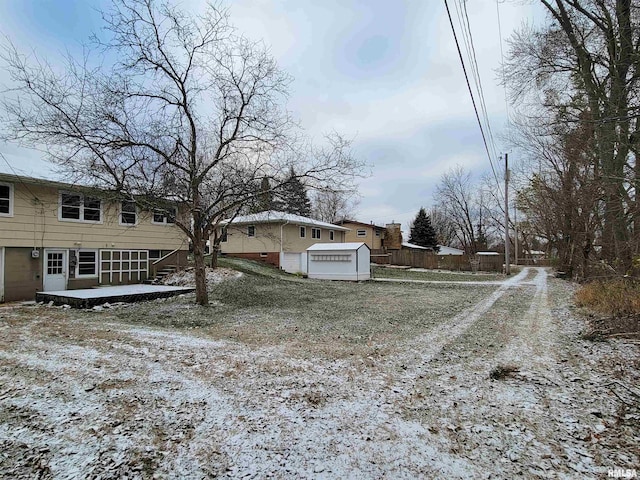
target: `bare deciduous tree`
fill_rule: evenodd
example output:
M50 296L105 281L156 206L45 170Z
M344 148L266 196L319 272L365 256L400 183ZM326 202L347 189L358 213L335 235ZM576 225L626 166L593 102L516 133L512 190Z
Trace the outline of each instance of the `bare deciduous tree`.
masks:
M586 121L592 136L593 166L599 173L599 178L594 180L601 189L603 198L601 256L613 266L623 271L630 268L632 256L638 253L640 233L640 204L637 193L640 182L640 170L636 159L640 135L640 127L637 112L640 107L640 65L637 60L640 53L640 10L633 0L539 0L551 17L546 25L538 29L525 28L513 37L506 69L506 82L510 87L515 104L522 106L522 112L516 116L538 115L552 123L561 123L567 126L577 126L584 131Z
M447 246L456 246L458 245L453 243L456 241L456 226L448 216L438 208L434 207L430 211L431 224L436 232L436 236L440 245Z
M593 260L603 236L604 193L595 157L596 151L594 147L593 124L588 121L578 124L567 125L560 123L550 126L543 121L537 124L530 122L526 124L519 122L511 141L523 151L524 160L529 166L527 183L521 188L517 196L518 206L525 216L527 225L536 236L544 239L557 255L561 269L571 275L581 277L588 276L590 264Z
M332 189L322 189L316 190L312 196L313 213L314 217L325 222L334 223L347 218L352 218L359 202L359 197L355 189L343 190Z
M465 171L461 166L455 166L442 175L440 183L436 188L435 197L437 201L437 209L450 220L455 227L455 237L466 253L472 254L477 252L476 229L476 223L479 216L478 208L470 173Z
M318 149L298 140L297 126L283 106L291 79L280 70L266 48L237 34L228 21L227 11L211 3L203 16L197 18L168 4L160 4L153 0L115 0L111 10L103 14L108 41L96 41L97 48L78 61L70 56L63 67L55 68L37 58L27 58L9 43L0 53L14 85L1 99L9 140L47 146L52 160L71 178L132 197L151 209L166 208L167 200L177 203L188 213L175 221L192 243L196 270L196 302L208 305L204 259L204 244L225 217L231 217L258 194L255 187L267 176L274 192L281 188L294 164L298 177L315 186L340 188L340 183L357 172L361 165L350 156L350 143L337 136L330 137L328 145Z

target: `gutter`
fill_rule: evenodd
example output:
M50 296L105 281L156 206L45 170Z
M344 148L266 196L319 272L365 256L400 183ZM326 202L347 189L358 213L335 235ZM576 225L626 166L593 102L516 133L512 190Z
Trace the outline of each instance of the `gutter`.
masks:
M283 230L284 226L285 226L291 222L288 219L285 223L280 226L280 256L279 263L283 262L282 261L283 255ZM280 263L280 269L282 269L282 265Z

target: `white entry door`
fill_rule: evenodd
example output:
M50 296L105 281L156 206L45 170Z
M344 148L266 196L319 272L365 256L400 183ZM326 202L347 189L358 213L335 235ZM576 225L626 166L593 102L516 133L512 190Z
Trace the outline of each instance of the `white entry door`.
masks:
M64 250L45 250L44 267L44 274L43 291L55 291L66 290L67 282L67 252Z

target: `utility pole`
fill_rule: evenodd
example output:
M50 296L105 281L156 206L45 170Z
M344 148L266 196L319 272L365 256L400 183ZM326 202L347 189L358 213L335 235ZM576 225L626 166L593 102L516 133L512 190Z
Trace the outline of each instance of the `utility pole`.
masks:
M517 213L517 194L518 192L516 190L516 199L514 203L514 250L515 248L514 255L514 263L517 267L518 263L518 236Z
M509 213L508 190L509 175L508 162L508 155L509 154L505 153L505 217L505 274L510 276L510 256L509 249L510 245L509 236Z

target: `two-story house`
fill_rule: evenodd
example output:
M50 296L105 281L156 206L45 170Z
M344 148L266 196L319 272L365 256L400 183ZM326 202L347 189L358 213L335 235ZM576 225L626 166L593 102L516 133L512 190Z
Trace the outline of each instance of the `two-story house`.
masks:
M0 174L0 301L34 299L36 291L52 291L143 282L147 278L157 262L173 256L173 263L184 264L188 253L187 238L173 222L178 212L173 206L156 212L142 210L134 201L118 200L109 192L48 180L4 174Z
M301 262L307 248L317 243L344 243L348 228L293 214L275 211L265 211L254 214L237 217L229 222L225 222L225 228L220 245L220 253L232 256L261 261L290 272L296 272L301 271Z
M364 242L372 250L379 250L385 248L385 239L386 227L376 225L372 223L369 224L353 220L345 219L336 223L339 225L349 229L345 236L345 242Z

